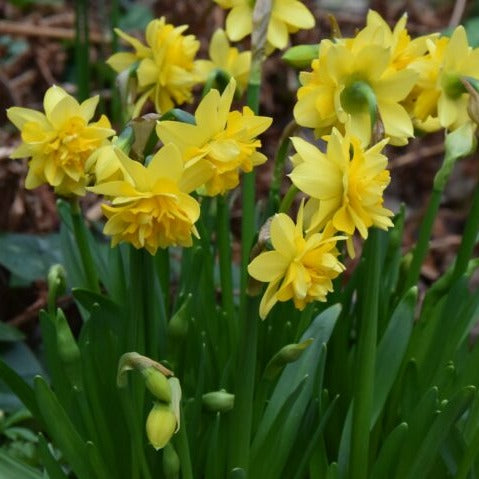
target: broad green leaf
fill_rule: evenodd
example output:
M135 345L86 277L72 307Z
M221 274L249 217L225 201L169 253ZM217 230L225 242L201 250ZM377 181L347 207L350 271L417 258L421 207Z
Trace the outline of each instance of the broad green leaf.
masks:
M97 475L88 459L88 453L87 446L68 416L68 415L58 400L57 396L52 392L43 378L37 377L35 380L35 395L41 415L43 419L48 432L54 443L62 452L65 458L68 462L79 479L95 479Z
M0 235L0 264L17 276L27 281L32 282L36 280L46 278L50 267L54 264L58 263L62 263L63 259L60 250L60 239L58 234L38 235L4 233Z
M2 449L0 449L0 477L7 479L44 479L44 476L37 470L19 461L13 457L9 455Z
M43 434L39 434L39 451L42 462L48 474L49 479L68 479L57 460L53 456L51 451Z
M400 456L399 452L405 438L408 427L407 423L401 423L387 436L383 443L380 451L371 471L370 479L384 479L392 476Z
M414 316L414 311L417 299L417 288L413 286L404 296L393 313L386 330L381 340L377 349L377 356L375 374L374 389L373 408L371 420L371 428L374 426L382 411L388 395L395 381L406 351L413 326Z
M457 420L464 412L470 404L474 397L476 390L473 386L469 386L458 392L445 406L435 420L432 426L422 438L421 444L416 452L413 464L403 479L416 479L420 477L427 477L430 469L439 452L439 449Z

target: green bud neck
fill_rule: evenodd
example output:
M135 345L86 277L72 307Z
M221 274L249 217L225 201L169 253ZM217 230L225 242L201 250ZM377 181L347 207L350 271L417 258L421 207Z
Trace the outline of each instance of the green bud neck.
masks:
M375 112L377 105L376 97L374 91L368 83L362 80L358 80L351 83L342 91L340 96L341 104L345 111L352 114L357 113L374 110Z
M466 93L466 89L460 78L457 74L451 73L444 73L441 77L441 85L443 89L447 96L451 99L458 99L462 94Z

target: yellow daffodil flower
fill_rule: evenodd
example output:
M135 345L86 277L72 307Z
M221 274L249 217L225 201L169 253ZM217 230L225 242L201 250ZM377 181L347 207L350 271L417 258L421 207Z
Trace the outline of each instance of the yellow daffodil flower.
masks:
M337 258L339 253L336 247L336 243L339 238L333 236L334 229L329 228L321 233L303 234L303 205L301 205L297 218L296 224L286 214L282 213L275 215L271 223L271 241L273 250L261 253L248 265L248 272L254 278L260 281L269 283L260 303L260 317L264 320L277 301L286 301L293 299L296 308L302 310L309 303L313 301L325 301L327 293L333 290L332 279L336 278L345 268Z
M367 17L367 22L365 28L359 32L355 39L346 39L345 43L362 41L365 44L377 44L391 49L391 67L398 71L408 67L413 61L419 58L427 52L427 39L433 39L438 34L424 35L412 40L406 28L407 14L403 14L392 30L384 19L375 10L369 10Z
M289 34L294 33L301 29L310 29L314 27L315 23L314 17L301 1L295 0L273 0L272 12L267 34L267 41L271 48L285 49L289 40ZM254 1L248 0L215 0L215 2L225 9L231 9L226 19L226 31L231 41L238 41L252 33L252 18Z
M390 181L390 176L386 168L388 159L380 153L388 140L384 140L367 150L363 148L359 139L349 135L343 137L337 129L333 129L331 136L327 138L327 152L323 153L313 145L298 137L291 138L297 153L293 156L295 167L289 176L295 186L311 197L306 206L305 213L309 220L308 231L319 231L329 223L338 231L343 232L350 236L357 230L364 239L368 236L368 228L374 225L385 230L392 226L391 211L383 207L383 193Z
M123 241L131 243L135 248L146 248L153 256L159 247L163 248L173 245L192 246L192 235L198 235L194 225L200 214L199 203L188 194L203 183L210 173L206 165L197 165L186 172L178 149L172 143L160 149L154 156L147 167L122 155L121 161L125 172L125 180L109 181L88 189L111 198L111 205L102 205L103 212L108 219L103 232L112 236L112 247Z
M189 26L185 25L177 27L166 23L165 17L151 21L148 25L146 31L146 46L132 37L116 29L117 34L134 47L136 52L132 53L119 52L109 58L107 62L115 71L120 72L128 68L136 62L139 62L137 71L138 91L141 95L135 105L133 116L138 116L145 102L149 97L154 103L157 113L163 113L178 105L191 101L192 97L191 89L199 80L195 62L195 56L200 46L199 42L194 35L182 35Z
M294 115L298 124L315 129L316 136L327 135L334 126L343 130L346 123L351 121L351 132L362 140L364 146L371 142L371 112L377 109L384 127L385 134L393 145L404 145L413 134L413 126L410 117L400 102L405 99L415 84L417 73L409 69L395 70L391 48L378 43L371 43L365 40L370 36L368 26L353 39L335 42L324 40L320 43L319 58L312 61L312 72L301 72L300 81L303 86L298 91L298 101L294 109ZM384 31L376 30L380 37L384 37Z
M7 110L7 115L10 120L21 132L22 144L12 153L11 158L20 158L31 157L29 168L25 183L26 188L31 189L47 183L54 187L56 193L63 195L84 195L87 179L85 164L89 156L98 148L107 142L107 138L114 134L109 121L103 114L98 121L90 123L99 100L98 96L86 100L80 104L57 85L47 89L44 99L44 113L21 107L13 107Z
M212 71L219 69L225 72L236 80L238 88L241 92L246 88L249 76L251 60L251 51L239 52L236 47L231 47L224 30L218 28L213 35L210 42L209 51L210 60L197 60L198 73L202 76L204 81Z
M449 129L456 129L470 120L467 111L469 96L461 81L461 77L471 77L479 79L479 48L473 49L469 46L465 29L460 25L454 31L451 38L443 37L428 41L428 54L411 64L411 68L415 69L419 75L417 86L410 95L407 103L413 116L418 122L419 128L423 122L426 126L433 125L437 130L441 127Z
M207 164L213 173L201 189L201 193L211 196L222 194L238 185L239 181L239 171L250 172L254 166L260 165L266 161L266 157L257 150L262 144L256 137L270 126L272 119L267 117L255 116L251 109L244 107L242 112L230 110L235 88L235 82L233 78L221 96L217 90L212 90L203 98L195 112L196 125L188 124L174 121L162 121L158 123L156 131L161 141L165 144L171 142L178 146L182 154L186 169L199 162Z

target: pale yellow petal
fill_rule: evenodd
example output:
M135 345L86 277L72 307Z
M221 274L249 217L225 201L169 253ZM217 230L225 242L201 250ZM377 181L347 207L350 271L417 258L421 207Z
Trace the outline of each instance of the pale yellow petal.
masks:
M259 310L260 317L264 320L278 300L276 296L280 280L281 279L271 282L268 286L261 300Z
M22 129L25 124L29 122L38 123L42 129L50 129L51 126L46 117L43 113L31 109L20 107L12 107L6 110L8 119L20 130Z
M283 213L275 215L271 223L271 242L275 250L277 250L284 257L292 260L296 252L295 233L296 228L294 223L290 217Z
M119 73L127 69L134 63L137 61L137 57L135 54L128 52L120 52L111 56L106 62L112 69Z
M280 254L276 251L268 251L262 253L254 259L248 266L248 273L254 278L263 282L270 282L275 280L284 275L286 269L288 265L288 261Z
M174 143L169 143L164 146L155 154L147 168L147 172L153 182L161 178L168 179L177 184L183 173L184 167L180 152Z
M239 4L241 5L234 6L227 16L226 23L226 31L231 41L239 41L252 32L253 25L252 24L252 8L247 4Z

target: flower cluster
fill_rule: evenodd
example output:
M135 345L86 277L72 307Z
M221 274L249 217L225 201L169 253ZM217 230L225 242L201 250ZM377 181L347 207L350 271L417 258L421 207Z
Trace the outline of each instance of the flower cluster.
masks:
M301 86L298 91L298 101L294 109L294 115L298 124L314 129L317 136L328 134L333 126L345 132L345 125L350 122L350 130L366 147L371 141L372 123L379 120L391 145L405 145L414 134L413 126L430 130L442 128L455 129L468 121L467 104L469 96L462 82L462 78L479 77L479 50L468 46L465 30L462 26L457 27L450 39L433 34L412 40L405 27L406 16L402 17L392 30L376 12L369 11L366 26L353 37L321 41L319 55L311 62L311 71L300 73Z

